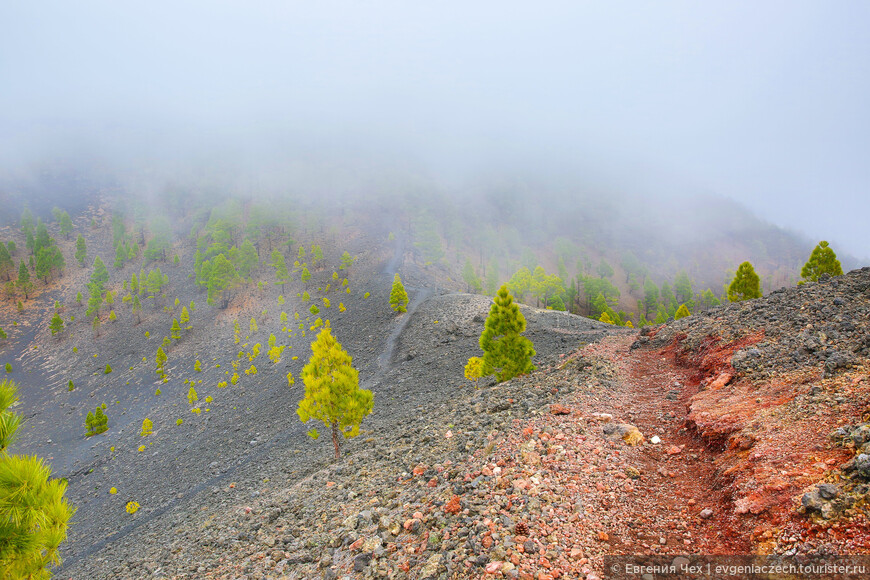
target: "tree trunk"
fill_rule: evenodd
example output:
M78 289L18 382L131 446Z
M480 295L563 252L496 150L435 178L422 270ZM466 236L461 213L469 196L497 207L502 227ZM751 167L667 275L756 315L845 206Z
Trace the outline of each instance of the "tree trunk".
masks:
M340 443L339 436L338 423L333 421L332 426L332 439L334 446L335 453L335 457L337 460L340 456Z

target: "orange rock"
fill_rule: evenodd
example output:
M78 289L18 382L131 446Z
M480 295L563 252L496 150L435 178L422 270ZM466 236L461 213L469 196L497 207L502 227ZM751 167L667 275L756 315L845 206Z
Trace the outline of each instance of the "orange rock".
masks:
M493 541L491 537L489 536L485 536L481 539L481 543L484 548L487 549L491 548Z
M710 389L718 389L723 387L731 381L734 375L724 372L717 376L717 377L709 386Z
M609 536L606 532L599 531L598 534L598 539L601 541L607 541L609 540Z
M560 404L553 404L550 408L551 414L556 415L568 415L572 413L572 410L568 407L564 406Z
M454 495L452 499L447 503L444 509L445 513L456 514L461 510L460 502L460 496Z

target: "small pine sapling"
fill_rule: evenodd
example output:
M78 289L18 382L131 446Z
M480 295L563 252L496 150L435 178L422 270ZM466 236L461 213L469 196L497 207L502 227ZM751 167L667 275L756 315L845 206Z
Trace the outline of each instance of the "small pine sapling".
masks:
M478 381L481 377L483 372L483 359L479 357L470 357L466 365L464 371L465 378L473 382L476 387Z
M390 298L390 304L393 310L397 312L406 312L409 298L398 273L395 273L393 284L391 291Z
M141 431L139 435L144 437L153 433L153 423L148 417L143 420Z
M59 314L55 313L50 322L49 327L50 331L53 336L63 331L64 327L64 323Z
M194 387L192 386L191 386L188 392L188 393L187 397L190 405L193 406L198 400L198 394Z
M167 357L165 353L162 348L163 347L158 347L156 355L156 371L159 375L163 373L164 366L167 361Z
M86 433L86 437L92 436L96 434L96 425L94 413L89 411L86 417L86 426L87 430Z

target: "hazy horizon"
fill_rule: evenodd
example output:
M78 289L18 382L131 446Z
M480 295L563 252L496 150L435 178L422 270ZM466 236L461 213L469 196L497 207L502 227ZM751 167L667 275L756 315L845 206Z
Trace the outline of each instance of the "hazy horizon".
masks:
M583 185L592 189L630 193L668 204L695 194L723 196L744 204L761 218L865 259L870 258L870 231L864 225L868 202L870 134L870 38L864 32L870 20L870 6L857 2L827 4L792 2L697 4L674 2L639 5L628 3L443 3L427 6L388 2L353 2L151 3L137 6L107 2L41 2L0 8L7 29L0 39L0 176L23 178L42 164L59 158L73 164L94 162L132 176L156 166L169 174L214 167L237 179L292 173L293 167L311 162L326 176L331 166L346 166L362 172L417 172L460 189L499 174Z

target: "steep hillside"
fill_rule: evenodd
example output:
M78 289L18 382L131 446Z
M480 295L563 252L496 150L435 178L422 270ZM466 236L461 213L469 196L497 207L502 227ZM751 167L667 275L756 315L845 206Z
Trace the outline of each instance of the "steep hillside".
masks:
M573 317L549 312L526 312L538 329L535 343L548 352L532 375L476 389L445 385L445 369L462 363L458 352L470 349L487 304L478 298L446 295L422 302L409 319L395 350L395 368L383 375L384 400L400 391L409 404L403 419L378 427L367 445L352 445L342 461L311 466L300 478L285 454L272 453L269 463L248 467L198 495L197 510L179 506L156 519L148 533L107 546L99 560L77 563L90 577L305 578L596 578L613 576L606 558L615 555L719 554L840 555L868 553L866 435L870 426L860 423L870 401L866 370L870 268L754 301L724 307L662 327L604 337L598 328L577 327Z
M870 269L781 291L758 300L728 305L638 333L562 312L524 307L538 371L502 384L484 381L476 387L462 378L465 361L476 353L490 298L456 292L462 287L444 267L415 260L415 245L390 212L347 216L341 208L299 210L288 227L262 226L256 205L230 205L246 219L223 234L225 209L208 215L179 197L168 246L149 260L144 242L159 238L160 220L134 218L124 227L99 205L76 218L69 239L49 227L68 263L62 276L37 283L20 311L10 299L0 305L8 338L0 342L0 360L20 387L25 426L17 450L48 458L56 476L69 479L69 498L78 508L59 574L73 578L165 578L308 577L465 578L488 573L511 578L601 576L608 554L866 553L869 534L864 509L868 473L867 437ZM375 392L375 410L363 423L361 436L345 443L343 458L334 461L328 441L310 439L294 411L303 393L300 374L321 319L329 321L335 335L352 356L364 387ZM212 306L196 266L223 235L236 245L251 235L260 265ZM86 314L87 290L96 254L107 262L112 303L101 306L97 327ZM140 291L142 311L131 310L131 277L160 267L160 291ZM288 260L307 259L311 278L303 281L299 264L282 286L269 262L275 248ZM407 313L395 314L389 306L390 283L398 271L412 297ZM110 424L107 433L86 437L86 415L103 405ZM73 258L78 233L87 241L88 257L83 268ZM130 256L113 266L113 247L120 234ZM0 237L15 240L23 259L25 242L16 229L4 228ZM66 327L54 336L47 325L58 312ZM163 374L157 372L157 347L168 354ZM170 338L184 308L191 318ZM270 361L269 341L285 348ZM153 434L141 434L144 419L153 422ZM356 259L343 268L344 252Z

